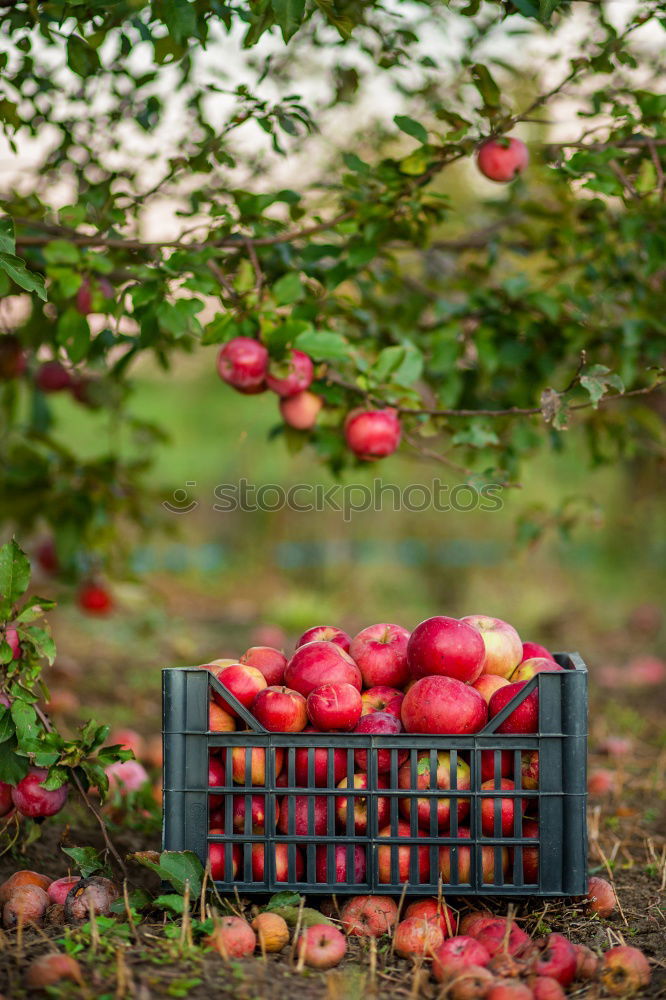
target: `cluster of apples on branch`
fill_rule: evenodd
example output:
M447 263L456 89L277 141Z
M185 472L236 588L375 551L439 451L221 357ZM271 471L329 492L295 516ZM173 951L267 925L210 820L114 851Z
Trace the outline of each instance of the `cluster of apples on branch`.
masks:
M289 349L285 358L273 362L267 348L258 338L239 336L231 339L223 345L218 354L217 369L222 380L242 394L254 395L270 390L278 395L280 414L285 424L297 430L308 431L313 429L324 404L323 398L310 389L316 374L312 358L302 351L294 348ZM396 451L400 443L402 432L399 411L392 407L375 408L368 406L351 410L345 418L343 431L347 447L359 460L370 461L386 457ZM485 177L496 182L510 182L526 169L529 161L528 149L521 140L511 137L500 137L487 140L478 147L477 166Z

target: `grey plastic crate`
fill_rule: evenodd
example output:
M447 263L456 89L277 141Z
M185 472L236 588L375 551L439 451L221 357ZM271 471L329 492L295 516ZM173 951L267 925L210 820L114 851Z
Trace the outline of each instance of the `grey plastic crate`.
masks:
M556 654L563 671L539 674L480 732L471 736L398 734L394 736L304 733L269 733L206 669L180 668L163 670L163 734L164 746L163 849L194 851L205 865L211 847L216 856L216 885L221 892L264 893L288 889L320 894L401 893L406 880L408 894L437 894L444 867L443 893L454 895L583 895L587 891L586 772L587 744L587 668L577 653ZM539 695L539 732L529 735L496 734L497 725L536 688ZM244 732L218 733L208 731L209 704L214 693L222 697L248 727ZM526 813L538 819L538 838L524 837L522 809L515 809L511 836L502 836L499 801L508 798L526 799ZM339 788L340 774L335 775L334 750L348 775L354 773L356 751L367 753L368 789ZM249 774L252 749L265 752L265 782L259 786L233 781L233 752ZM335 818L337 798L364 798L367 806L367 833L354 833L353 809L348 809L346 824ZM539 757L539 789L520 788L520 753L537 750ZM436 800L444 798L470 811L466 825L458 817L458 808L450 808L450 829L439 830ZM449 752L453 788L444 791L435 784L438 752ZM502 751L513 754L516 789L500 790ZM493 836L483 835L481 824L482 799L495 798ZM481 789L481 753L492 751L494 789ZM307 835L295 834L295 797L306 797ZM266 817L263 832L252 832L251 801L260 795ZM419 755L429 757L431 788L416 788ZM208 769L211 752L223 764L223 784L209 787ZM456 762L462 758L470 767L470 788L455 788ZM411 787L398 788L398 763L407 752ZM379 784L378 752L389 752L388 788ZM419 829L414 799L428 800L428 828ZM326 800L325 830L315 825L316 798ZM366 860L363 879L354 880L354 857L360 851ZM315 753L326 753L325 775L315 778ZM243 796L246 820L234 826L234 806ZM276 803L287 809L286 831L276 826ZM534 850L538 850L538 875L527 882L523 871L534 867ZM341 845L345 848L338 872L333 852ZM380 837L379 813L387 810L390 815ZM221 832L210 834L211 806ZM398 822L407 822L409 830L398 836Z

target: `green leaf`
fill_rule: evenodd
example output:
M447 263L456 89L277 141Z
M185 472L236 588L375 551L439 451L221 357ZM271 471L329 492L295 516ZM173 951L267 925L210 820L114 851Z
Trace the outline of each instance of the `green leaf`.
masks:
M153 907L161 909L165 909L177 915L184 914L184 901L182 895L172 894L164 894L157 897L153 900Z
M18 753L15 740L11 740L8 747L4 742L0 756L0 781L4 782L11 785L15 785L25 777L29 770L30 764L28 757Z
M187 851L181 852L163 851L157 863L135 854L134 859L140 864L150 869L160 876L162 880L170 882L176 892L183 894L185 889L185 882L189 882L191 898L200 895L203 878L204 870L199 859L193 852Z
M76 245L65 240L55 240L44 247L44 256L48 264L77 264L80 260L80 252Z
M44 279L41 275L28 270L23 260L12 254L5 252L0 252L0 269L6 273L10 279L26 291L35 292L39 298L45 301L47 297L45 288Z
M545 21L549 19L551 15L560 4L562 0L539 0L539 15L541 19Z
M268 912L269 911L286 906L299 906L302 898L299 893L292 891L283 891L272 895L269 900L265 908Z
M48 599L43 598L33 595L23 607L19 614L16 617L15 622L25 624L43 616L46 612L51 610L56 606L56 602Z
M399 129L424 145L428 142L428 135L427 131L421 123L408 116L400 115L396 115L393 120Z
M431 160L431 156L425 146L417 149L408 156L402 159L399 164L401 172L410 176L417 176L423 173L428 166Z
M0 706L0 743L3 743L12 738L15 733L15 726L10 709L10 708L4 706Z
M30 752L35 752L41 730L37 722L36 712L32 706L19 698L14 698L11 707L11 713L15 726L18 743L21 749Z
M58 321L56 335L57 342L65 348L70 359L73 363L77 363L86 357L90 344L90 328L86 317L82 315L74 308L70 307L63 312Z
M478 63L471 67L470 72L473 82L482 98L483 102L486 107L497 108L500 104L500 90L486 66Z
M67 44L67 61L70 68L74 73L83 78L90 76L99 71L100 67L99 57L96 50L78 35L73 34L69 36Z
M10 216L6 215L0 218L0 252L14 255L15 251L15 240L13 219Z
M288 42L298 30L303 20L305 9L305 0L271 0L271 4L275 18L276 23L279 25L284 41Z
M454 445L466 445L476 448L499 445L499 439L495 431L483 427L480 423L473 421L467 428L455 434L451 440Z
M300 916L302 927L309 927L320 923L333 924L333 921L326 917L318 910L311 908L294 905L292 906L272 907L270 912L274 912L283 917L287 924L294 927L298 921Z
M305 352L316 360L344 360L350 357L350 348L345 339L340 335L332 332L309 330L300 334L294 342L294 347Z
M624 385L622 380L619 375L613 373L606 367L602 365L594 365L589 368L581 375L579 380L580 384L588 393L595 409L598 405L599 401L605 396L610 388L614 388L620 393L624 393Z
M76 847L72 848L61 847L62 851L73 860L75 865L84 879L98 873L111 874L107 864L95 848L89 846L80 848Z
M193 5L187 0L162 0L162 16L171 36L178 45L185 45L189 39L197 34L197 25L196 12Z
M16 541L13 539L0 548L0 621L7 620L16 601L26 592L30 579L30 565L29 560Z
M293 303L303 296L303 287L299 275L293 272L280 277L272 286L272 292L277 305L285 305Z
M45 629L35 626L19 627L19 635L21 639L29 642L32 646L36 655L47 659L50 665L55 661L56 649L54 641L51 636Z

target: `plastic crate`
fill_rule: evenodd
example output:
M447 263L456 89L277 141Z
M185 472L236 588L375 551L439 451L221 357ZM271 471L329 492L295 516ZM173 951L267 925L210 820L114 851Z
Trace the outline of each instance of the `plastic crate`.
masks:
M305 893L402 893L425 895L442 892L457 895L584 895L587 889L586 776L587 736L587 670L579 654L556 654L563 671L539 674L479 733L467 736L399 734L395 736L267 732L207 670L193 667L163 670L164 786L163 809L163 849L194 851L205 865L212 849L219 892L266 893L290 888ZM496 734L497 725L536 688L539 696L539 732L529 735ZM223 697L249 729L220 734L208 730L208 706L214 693ZM538 821L538 837L531 837L521 808L514 809L512 828L502 833L499 799L525 799L525 813ZM356 834L351 807L344 822L336 814L336 801L342 798L367 807L367 830ZM521 787L521 754L538 752L539 781L536 789ZM354 789L340 772L350 775L361 770L354 758L360 750L367 754L368 789ZM438 753L450 753L451 790L436 787ZM249 774L253 751L265 764L264 784L249 784L241 772ZM482 801L494 798L492 837L482 832ZM210 753L222 763L222 783L212 788L207 784ZM262 833L252 831L252 798L257 796L266 816ZM502 762L513 765L515 790L500 790ZM451 807L448 827L438 817L437 799L448 799ZM307 834L296 834L296 798L300 796L299 817L307 823ZM493 788L482 790L482 771L491 765ZM429 772L429 788L417 787L419 766ZM465 777L469 767L469 787L457 787L458 763ZM244 803L245 818L234 817L234 808ZM209 833L211 813L220 832ZM414 800L425 802L420 816ZM284 818L276 824L277 808Z

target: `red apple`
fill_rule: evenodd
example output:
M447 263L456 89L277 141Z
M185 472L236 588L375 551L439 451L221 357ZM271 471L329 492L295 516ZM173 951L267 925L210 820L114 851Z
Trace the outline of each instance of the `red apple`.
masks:
M531 847L523 846L522 850L523 872L523 878L526 883L531 883L536 884L539 880L539 856L540 850L538 846ZM536 821L523 818L522 823L522 836L525 838L538 839L539 835L539 825Z
M347 751L341 747L333 749L324 747L316 747L298 746L294 754L294 771L296 786L307 786L324 787L337 784L347 775ZM332 761L332 782L329 782L329 761ZM307 727L303 732L319 732L313 727ZM312 780L310 773L310 761L312 761Z
M496 981L494 976L490 970L482 966L474 965L467 965L457 970L442 968L437 978L444 983L446 1000L483 1000ZM433 972L436 959L436 955L433 964Z
M252 704L252 713L259 723L272 732L300 732L307 726L307 718L306 699L298 692L283 686L271 686L265 688L258 693Z
M0 782L0 817L8 815L14 808L12 796L12 786L5 782Z
M512 956L517 956L529 946L531 941L530 937L512 921L511 926L507 936L507 918L498 918L481 927L475 936L477 941L484 945L491 958L500 953L505 952Z
M289 397L308 389L313 379L314 373L314 367L311 358L300 350L292 349L286 359L276 362L270 367L266 377L267 387L282 397Z
M588 778L587 785L590 796L595 797L603 797L612 793L617 789L617 776L615 772L607 769L598 768L590 771Z
M112 731L109 736L108 741L110 745L118 745L125 749L131 750L136 758L143 758L145 751L145 741L142 735L130 728L120 728Z
M0 381L7 381L15 379L19 377L25 372L27 365L27 359L22 347L21 341L13 334L4 334L0 336Z
M208 854L212 880L232 882L236 880L240 869L242 856L240 844L226 845L221 842L211 842L209 846ZM217 835L224 835L224 829L215 827L210 830L210 834ZM226 868L227 846L229 850L229 878L225 877Z
M214 926L212 933L204 940L204 944L208 945L220 954L226 962L251 955L255 949L257 941L255 933L245 919L237 916L224 916Z
M537 643L527 642L522 645L522 652L521 663L528 659L537 657L550 659L554 661L553 655L543 646Z
M340 964L346 952L346 941L344 935L336 928L329 924L321 924L310 925L300 936L297 945L299 961L315 969L326 970Z
M345 632L338 627L326 625L312 627L304 632L300 637L296 643L296 650L302 646L315 641L326 641L331 642L341 647L345 652L349 652L351 637Z
M21 655L20 641L17 629L13 628L7 628L4 637L12 652L12 660L18 660Z
M234 832L240 834L251 833L257 835L263 834L266 829L266 795L253 795L250 799L250 830L246 830L246 818L247 812L246 795L234 795L232 807L232 823ZM223 826L221 820L224 813L224 807L221 808L214 818L211 812L211 821L218 820L214 825ZM279 804L274 800L275 824L279 817Z
M483 945L470 936L460 935L451 937L438 948L434 956L432 970L436 979L441 982L448 979L470 967L485 967L490 960L490 955Z
M368 688L379 685L399 688L406 684L410 677L407 661L407 645L411 634L401 626L393 624L377 624L365 628L355 636L350 645L349 652L361 671L364 685Z
M488 717L488 707L482 696L473 688L451 677L434 675L423 677L410 688L402 704L401 717L405 730L412 733L439 734L467 734L479 732L486 724ZM502 689L492 697L497 697L506 689Z
M414 852L416 859L416 884L422 884L430 881L430 871L429 848L418 846L413 842L409 844L396 844L377 847L377 858L378 881L383 884L392 883L392 856L396 861L396 879L394 884L399 885L408 882L412 883L411 870L411 859ZM396 836L402 838L409 838L413 841L410 824L400 821L397 825ZM378 838L394 836L390 824L378 831ZM418 831L417 837L424 837L423 831Z
M496 751L492 750L483 750L481 753L481 778L482 782L490 781L495 775L495 757ZM514 755L513 751L499 751L500 755L500 777L505 778L513 775L514 761Z
M405 958L432 957L443 943L444 937L439 926L421 917L407 917L398 924L394 931L393 945L395 952Z
M266 752L263 747L240 747L234 746L232 750L232 774L233 782L240 785L262 786L266 784ZM284 752L281 748L268 752L274 753L275 765L275 776L279 775L282 767ZM247 771L248 763L247 764L248 755L250 772L248 777Z
M477 154L477 165L482 174L489 179L498 182L509 182L526 169L529 161L528 149L522 141L512 137L503 136L487 140L480 145Z
M64 905L67 896L70 890L75 885L81 881L81 876L68 876L59 879L51 883L46 891L49 899L52 903Z
M268 351L259 341L248 337L236 337L224 344L219 352L217 360L217 368L220 378L238 391L244 394L256 394L265 390L269 359Z
M649 963L645 955L639 949L621 944L610 949L604 954L602 961L601 980L604 990L612 996L626 997L636 994L650 983L651 975Z
M459 935L468 936L474 938L477 932L484 926L496 918L496 915L487 910L478 910L465 914L460 921L459 930Z
M89 582L82 585L77 594L77 602L82 611L90 615L96 615L103 616L109 614L113 609L113 600L108 590L103 585Z
M386 712L377 711L361 717L354 731L356 733L382 735L394 735L403 731L401 720L395 716ZM371 752L376 753L378 774L385 774L391 771L393 758L396 762L396 767L400 767L408 755L408 750L392 749L379 749ZM363 772L368 772L368 750L356 749L355 754L355 764Z
M530 985L533 993L534 1000L565 1000L566 995L562 987L558 981L550 977L540 976L530 981Z
M358 845L350 845L351 863L353 870L350 878L348 874L348 847L342 844L331 845L333 872L333 879L328 879L328 846L323 844L316 847L315 864L315 874L316 882L337 884L350 882L355 885L360 885L366 881L366 856L365 849Z
M310 796L303 795L299 796L286 795L281 801L278 830L285 835L310 836L323 836L327 834L328 826L328 808L327 797L322 795ZM290 827L290 818L293 814L293 833ZM329 833L334 834L334 828Z
M220 684L227 688L245 708L250 710L258 693L267 687L264 675L256 668L238 663L228 666L224 666L220 669L213 672ZM226 702L223 696L213 691L213 698L222 708L234 717L238 717L236 710Z
M347 935L365 937L379 937L390 932L391 928L396 925L398 913L397 906L393 899L387 896L368 895L354 896L346 902L342 908L340 916L343 928Z
M298 430L309 430L315 426L319 412L323 405L323 398L305 389L291 396L281 398L279 404L280 413L285 423Z
M362 686L361 674L353 660L339 645L329 641L312 641L297 648L286 669L285 676L285 684L307 697L316 688L323 684L344 683L352 684L360 693Z
M36 818L52 816L61 810L67 801L69 786L67 782L56 789L48 790L41 784L48 778L48 772L46 768L31 767L28 772L12 789L12 801L20 814L27 817Z
M362 716L368 715L378 711L394 715L400 719L401 708L404 697L404 693L394 688L382 685L370 688L363 692L361 696L363 705L362 710Z
M503 620L483 615L465 616L462 621L474 627L481 633L485 648L485 656L483 666L483 673L508 678L522 659L522 642L515 628Z
M352 731L361 717L362 702L359 690L350 683L328 683L315 688L307 697L307 714L312 724L321 731Z
M279 882L290 882L289 867L289 858L293 856L295 881L299 882L303 880L305 868L301 851L297 845L281 843L274 843L275 863L275 880ZM261 882L265 880L265 849L263 844L254 844L251 851L252 859L252 879L256 882Z
M478 629L466 622L444 616L436 616L421 622L412 633L408 642L407 655L411 676L417 679L432 675L441 675L467 683L472 683L482 674L485 655L484 639Z
M458 870L457 882L461 884L471 883L472 863L473 854L469 846L457 846ZM449 884L454 881L455 870L451 845L444 845L439 850L439 858L440 872L444 884ZM481 852L482 878L484 883L489 884L494 882L495 872L495 848L490 846L483 846ZM501 855L502 877L507 874L509 862L509 856L506 848L502 848ZM470 830L461 826L458 830L458 840L470 839Z
M472 685L482 696L488 705L491 698L495 691L502 687L506 686L509 682L506 678L493 674L482 673Z
M524 680L529 680L538 673L545 672L560 672L564 669L551 659L543 657L535 657L523 661L517 666L511 676L512 683Z
M405 911L405 918L416 917L437 923L440 927L444 938L449 938L457 933L457 918L454 912L447 906L445 902L434 897L430 897L409 903Z
M497 728L496 732L510 734L519 733L526 734L538 732L538 692L535 688L509 715ZM520 681L508 685L498 690L491 698L488 708L490 719L494 718L526 685L529 681Z
M617 908L617 899L615 891L612 885L604 879L596 876L593 876L588 879L587 907L590 912L597 913L600 917L605 918L610 917Z
M398 788L406 790L415 788L429 790L433 788L452 789L452 767L450 753L438 750L436 757L436 773L432 783L430 752L426 750L418 753L415 768L415 781L412 780L412 765L410 760L405 761L400 768L398 776ZM451 798L424 797L416 799L417 818L419 827L428 833L431 823L431 802L435 803L434 813L438 829L441 833L450 827ZM456 766L456 787L461 790L470 788L470 766L458 756ZM458 822L462 823L468 814L470 806L469 799L456 798ZM412 799L406 798L400 800L400 811L406 820L410 818Z
M577 963L577 954L571 942L561 934L553 933L547 937L545 947L541 951L534 966L534 970L537 975L555 978L563 986L568 986L575 978Z
M516 979L496 980L485 996L485 1000L534 1000L534 996L530 987Z
M395 452L399 445L401 437L401 427L397 410L390 408L371 410L355 409L348 414L344 426L344 435L348 447L360 460L369 461L385 457Z
M65 390L71 386L72 381L72 377L69 371L58 361L49 361L41 365L37 371L35 377L35 383L40 390L46 394Z
M236 728L235 718L227 711L220 706L215 702L211 701L209 704L209 720L208 724L210 732L233 732Z
M150 777L144 767L137 760L128 760L126 761L117 761L107 766L105 770L109 783L109 791L116 791L123 796L131 792L137 791L145 785L150 782Z
M495 837L495 804L498 799L500 804L498 812L501 832L501 836L512 836L514 828L514 818L515 802L521 800L516 800L512 797L499 798L501 797L494 795L490 797L483 797L481 803L481 819L482 831L485 836ZM504 777L500 782L500 790L515 790L514 782ZM482 783L481 791L497 791L494 779ZM527 806L527 800L523 799L522 804L523 812Z
M350 804L353 809L353 832L358 835L366 835L368 828L368 807L367 796L359 795L336 796L335 805L338 828L345 834L347 830L347 821ZM388 797L376 797L377 821L378 827L382 827L388 823L390 815L390 801ZM368 777L366 773L353 775L351 788L364 790L368 788ZM389 788L389 782L379 774L377 781L377 788ZM348 778L344 778L337 787L341 789L346 789L350 787Z
M535 750L533 751L523 751L521 754L521 787L530 790L536 790L539 786L539 752Z
M279 650L269 646L252 646L239 659L239 663L248 665L260 670L269 686L274 686L283 684L287 660L286 656Z
M584 945L574 944L574 948L576 952L577 957L576 980L593 980L597 978L600 963L598 957L591 949Z

